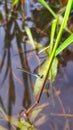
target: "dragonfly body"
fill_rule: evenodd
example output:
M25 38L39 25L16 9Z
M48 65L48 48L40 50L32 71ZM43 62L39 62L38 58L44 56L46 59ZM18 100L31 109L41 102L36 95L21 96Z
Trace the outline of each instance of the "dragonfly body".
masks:
M17 67L17 69L23 72L36 77L37 78L38 78L42 79L43 77L43 75L36 74L28 71L23 68Z

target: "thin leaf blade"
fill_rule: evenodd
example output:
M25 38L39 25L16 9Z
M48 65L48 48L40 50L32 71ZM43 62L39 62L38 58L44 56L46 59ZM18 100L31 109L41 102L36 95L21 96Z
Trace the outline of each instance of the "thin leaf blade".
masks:
M72 34L60 45L56 51L55 56L56 56L61 52L68 46L73 42L73 34Z
M45 1L46 0L38 0L44 7L48 9L51 14L56 18L57 18L57 16L51 8Z
M30 43L35 50L35 48L34 42L31 31L30 30L27 26L25 26L25 30L30 41Z

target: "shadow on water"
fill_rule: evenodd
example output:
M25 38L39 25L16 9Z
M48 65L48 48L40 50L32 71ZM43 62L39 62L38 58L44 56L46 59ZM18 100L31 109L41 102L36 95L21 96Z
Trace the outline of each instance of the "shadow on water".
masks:
M43 45L47 45L49 41L48 34L49 36L50 24L48 24L48 21L51 21L52 18L48 13L39 3L34 1L30 1L25 3L25 16L24 14L25 19L26 20L22 21L22 14L20 6L20 4L15 7L14 11L11 11L11 3L6 0L5 1L1 1L0 12L0 103L3 109L10 115L16 115L21 110L24 108L29 108L33 101L33 97L32 92L34 84L35 78L25 73L21 72L17 70L17 67L21 67L29 71L38 71L39 65L39 64L43 62L43 59L38 56L36 50L34 51L29 51L29 54L28 51L33 49L27 40L26 31L25 33L24 26L26 25L30 27L35 41L39 42ZM73 126L72 122L73 120L72 118L62 117L56 114L57 115L52 115L49 113L62 113L64 114L69 113L73 113L73 107L72 103L73 95L73 51L73 45L70 45L62 54L59 59L59 63L58 74L53 88L54 90L54 97L55 107L53 107L50 96L49 99L44 92L43 94L40 103L40 104L46 101L47 102L48 100L49 104L49 106L46 110L42 111L48 116L48 120L45 125L39 127L40 130L48 129L49 130L63 130L65 127L65 130L70 130ZM50 86L48 84L48 82L46 86ZM8 126L10 130L10 125ZM46 31L42 31L40 30L45 30ZM42 23L40 22L43 21Z

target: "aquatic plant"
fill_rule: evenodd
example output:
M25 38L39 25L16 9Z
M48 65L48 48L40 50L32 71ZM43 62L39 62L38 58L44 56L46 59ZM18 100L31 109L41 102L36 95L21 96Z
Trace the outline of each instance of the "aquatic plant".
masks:
M40 114L44 108L48 106L50 104L46 103L43 103L43 104L39 106L32 110L34 111L31 112L30 119L31 120L26 119L25 121L24 117L20 117L19 115L14 116L10 116L5 113L2 107L0 107L0 117L1 115L0 121L5 122L6 122L10 123L13 130L18 130L16 129L25 130L37 130L37 126L41 125L47 121L48 117L47 116L43 114L41 118L41 115L40 117L37 121L38 114L39 116ZM0 129L5 130L6 130L8 129L4 126L0 125Z
M39 1L43 6L47 8L50 13L51 13L54 18L52 21L50 37L50 44L46 47L43 46L36 42L35 44L34 39L32 35L31 31L28 27L24 27L27 34L29 38L30 42L31 45L33 49L37 49L36 48L39 50L39 54L45 52L45 54L47 49L48 54L47 52L47 57L45 61L40 67L39 73L38 73L41 77L41 78L37 76L37 78L35 82L34 89L34 93L33 91L35 98L36 96L36 99L33 105L25 111L24 110L24 114L26 114L28 116L32 109L36 106L40 99L43 89L45 85L45 83L48 77L49 79L49 81L52 88L52 83L53 83L56 77L57 73L58 64L58 60L57 56L70 44L73 42L73 35L69 30L67 26L67 23L71 9L73 2L73 0L69 0L65 11L64 17L63 18L62 14L56 14L44 0L39 0ZM26 129L26 130L30 127L31 130L35 129L34 128L32 125L26 122L24 122L24 120L21 116L20 121L16 126L22 130ZM65 39L65 41L64 42L60 44L60 39L61 41L62 35L64 30L65 30L69 33L69 37ZM14 0L13 2L13 6L17 4L18 2L18 0ZM11 117L7 118L6 118L8 122L10 121L8 119ZM58 27L58 32L57 30ZM55 37L56 34L56 39ZM14 122L15 124L15 119ZM37 113L36 115L38 115Z
M35 106L36 106L40 99L45 83L48 77L49 77L50 81L50 83L54 83L53 82L55 79L57 73L58 61L57 57L67 46L73 42L73 34L68 30L67 26L67 22L69 17L73 2L73 0L69 0L67 4L67 6L65 12L64 17L59 14L55 14L47 3L43 0L39 0L42 4L44 6L49 10L54 17L53 21L52 22L51 32L50 37L50 44L42 50L38 53L40 53L46 50L47 48L48 50L48 55L45 61L41 66L40 68L39 75L43 75L43 78L39 79L41 78L37 78L34 86L34 92L33 92L36 97L36 101L34 103L26 112L27 115ZM35 46L35 49L38 45L38 43L34 44L36 43L34 43L33 36L31 34L30 29L27 28L29 27L25 27L25 29L29 38L30 42L33 48L35 44ZM68 31L69 35L69 36L60 46L60 41L64 30ZM59 28L56 36L55 43L54 41L54 37L56 33L57 29L57 26ZM60 23L60 27L58 26Z

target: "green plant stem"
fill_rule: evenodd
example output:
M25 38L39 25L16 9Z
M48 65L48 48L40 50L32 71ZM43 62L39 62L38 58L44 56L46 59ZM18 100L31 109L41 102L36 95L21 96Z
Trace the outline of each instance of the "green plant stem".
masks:
M50 48L49 52L50 56L53 48L54 42L54 38L56 27L57 23L57 19L54 19L52 23L51 33L50 40L50 46L49 44Z
M67 6L64 18L62 24L60 28L60 30L57 37L56 42L54 46L53 50L49 59L48 66L48 72L46 76L46 78L47 78L50 68L51 65L54 57L55 55L56 50L62 35L63 31L63 30L66 26L69 15L71 8L72 2L73 0L69 0Z
M71 9L72 1L73 0L69 0L68 3L67 7L64 18L62 24L60 28L60 30L58 34L54 48L50 59L52 59L54 55L60 40L63 32L63 30L66 26L69 15Z

